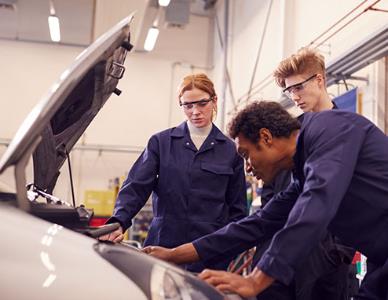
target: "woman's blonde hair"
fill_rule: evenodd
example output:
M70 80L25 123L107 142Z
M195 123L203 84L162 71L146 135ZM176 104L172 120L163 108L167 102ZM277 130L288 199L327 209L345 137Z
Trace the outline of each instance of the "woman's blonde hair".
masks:
M308 73L311 75L317 74L321 74L325 79L325 66L324 57L315 49L304 47L299 50L296 54L294 54L280 62L273 75L277 84L281 87L286 88L285 79L290 76L303 74Z

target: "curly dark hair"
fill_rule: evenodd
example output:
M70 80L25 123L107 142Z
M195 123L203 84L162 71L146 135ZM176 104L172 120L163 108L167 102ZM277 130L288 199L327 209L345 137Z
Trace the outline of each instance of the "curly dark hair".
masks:
M245 137L254 143L257 143L259 139L259 132L261 128L265 128L269 130L274 137L289 137L293 131L299 129L300 125L299 121L291 116L278 102L259 101L261 102L254 102L248 105L233 118L229 124L228 129L229 135L234 139L241 133Z

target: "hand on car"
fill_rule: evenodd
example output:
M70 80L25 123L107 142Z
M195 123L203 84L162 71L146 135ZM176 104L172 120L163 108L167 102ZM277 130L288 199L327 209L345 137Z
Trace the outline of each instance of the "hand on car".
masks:
M259 270L256 267L252 273L245 277L232 273L223 271L207 270L202 271L198 276L203 280L212 285L217 289L223 292L228 292L235 293L243 297L254 297L265 289L273 283L274 279Z
M161 259L165 261L170 261L171 257L171 249L166 248L158 246L148 246L144 248L143 247L142 252L143 252L157 258Z
M199 260L198 254L192 243L187 243L174 248L170 249L157 246L151 246L145 247L142 251L148 254L157 258L177 264L191 263Z
M122 228L120 226L119 228L112 232L108 234L102 236L98 238L99 240L104 241L111 241L115 243L118 243L122 241L124 237Z

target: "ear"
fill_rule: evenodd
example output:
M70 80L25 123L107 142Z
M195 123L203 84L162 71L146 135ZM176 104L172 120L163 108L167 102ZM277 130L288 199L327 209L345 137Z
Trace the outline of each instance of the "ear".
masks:
M317 77L316 77L320 87L325 87L326 83L325 85L325 76L321 74L317 74Z
M261 128L259 132L259 140L260 144L264 145L268 147L271 147L273 143L273 137L271 132L266 128Z

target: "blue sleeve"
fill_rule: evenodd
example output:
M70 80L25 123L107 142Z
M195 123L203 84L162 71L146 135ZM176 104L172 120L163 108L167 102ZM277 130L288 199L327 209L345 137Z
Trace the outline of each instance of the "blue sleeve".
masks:
M317 245L325 233L329 224L334 217L351 181L359 153L365 136L361 130L357 130L354 125L343 117L334 118L328 114L326 118L318 114L316 118L304 132L304 150L305 160L303 168L304 183L300 194L294 206L290 212L288 219L284 227L275 234L269 247L257 265L265 273L286 284L290 282L294 274L295 269L303 258L307 256L313 247Z
M156 183L159 170L159 150L157 137L153 136L149 141L147 147L136 161L130 171L120 190L116 201L113 215L111 219L120 223L124 230L125 230L132 225L132 219L145 204L153 190Z
M289 213L298 195L298 187L297 182L290 184L287 190L275 196L265 208L237 222L233 222L213 233L195 240L193 244L201 260L210 263L216 262L222 258L230 258L254 246L271 238L275 232L282 228L286 221Z
M237 221L247 216L248 211L247 210L246 185L244 167L244 162L242 158L237 154L236 155L234 169L234 173L229 182L226 193L226 201L229 207L229 222Z

